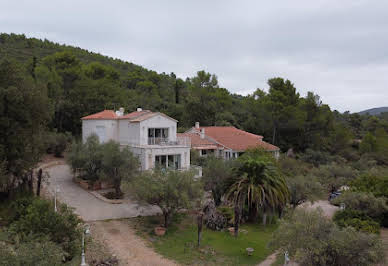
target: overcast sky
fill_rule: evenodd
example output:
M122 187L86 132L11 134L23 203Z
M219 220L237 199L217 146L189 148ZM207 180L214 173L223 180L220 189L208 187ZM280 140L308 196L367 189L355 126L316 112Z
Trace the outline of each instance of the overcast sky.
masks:
M182 0L156 1L82 0L38 0L34 1L0 0L0 32L25 34L30 37L46 38L52 41L73 45L138 64L158 72L175 73L182 78L195 75L198 70L205 70L217 75L221 86L233 92L246 95L258 88L267 89L266 81L270 78L279 76L291 80L304 97L308 91L313 91L334 109L354 112L373 107L388 106L388 1L380 0L288 0L254 1Z

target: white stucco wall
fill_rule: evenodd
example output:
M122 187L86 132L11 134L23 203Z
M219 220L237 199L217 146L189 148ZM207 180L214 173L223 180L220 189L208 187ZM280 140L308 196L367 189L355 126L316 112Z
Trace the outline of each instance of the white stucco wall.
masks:
M118 134L118 125L116 120L82 120L82 139L84 143L89 135L93 134L97 134L97 127L104 127L105 137L104 142L111 140L116 140L117 142Z
M173 155L180 154L181 158L181 169L189 169L190 165L190 147L170 147L146 148L134 147L130 147L131 151L136 155L137 155L140 161L142 166L142 170L146 170L154 168L155 164L155 155Z
M139 124L140 132L140 145L147 145L148 143L148 128L169 128L169 136L168 134L169 141L176 141L176 137L177 123L176 121L169 119L161 115L158 115L138 123L132 123L135 124Z
M120 144L139 144L140 140L140 136L139 123L131 123L127 120L122 119L124 120L118 120L118 129L119 127L118 134L118 140Z

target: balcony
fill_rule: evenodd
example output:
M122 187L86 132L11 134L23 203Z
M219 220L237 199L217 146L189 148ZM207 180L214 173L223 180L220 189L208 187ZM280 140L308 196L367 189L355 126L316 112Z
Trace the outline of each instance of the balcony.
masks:
M189 137L177 137L176 141L172 141L167 138L159 137L149 137L148 140L148 145L152 145L169 146L182 146L191 147L191 141Z

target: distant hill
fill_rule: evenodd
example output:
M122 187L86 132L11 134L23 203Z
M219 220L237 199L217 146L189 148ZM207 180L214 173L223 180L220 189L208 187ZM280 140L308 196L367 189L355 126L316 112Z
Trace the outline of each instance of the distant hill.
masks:
M373 108L359 112L359 114L364 115L369 113L371 115L380 115L381 113L388 112L388 107L379 107L377 108Z
M84 63L97 62L114 67L119 72L122 74L126 74L133 71L147 75L151 71L135 64L118 59L106 56L77 47L55 43L47 40L48 39L42 40L35 38L28 38L23 34L20 35L11 33L12 34L0 33L0 58L9 58L18 61L22 63L26 63L34 57L39 61L43 58L54 53L64 51L69 51Z

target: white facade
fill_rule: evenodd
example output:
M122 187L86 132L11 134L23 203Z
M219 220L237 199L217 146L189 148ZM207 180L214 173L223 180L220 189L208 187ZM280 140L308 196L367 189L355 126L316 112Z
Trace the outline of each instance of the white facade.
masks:
M122 146L128 146L134 154L138 156L143 170L151 169L155 167L180 169L184 170L190 168L190 138L178 137L176 133L177 127L177 121L163 114L147 112L141 111L137 117L137 112L131 113L131 118L127 118L122 114L114 118L90 118L86 117L82 119L82 138L84 142L92 134L96 134L102 143L111 140L116 141Z

